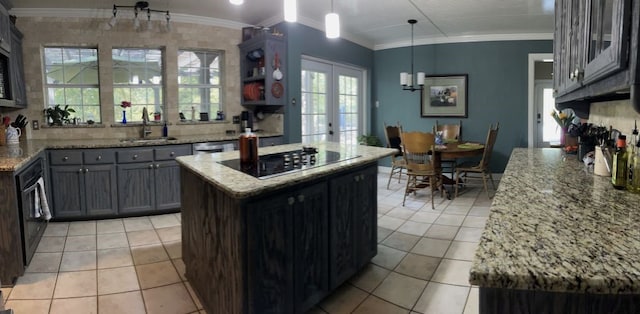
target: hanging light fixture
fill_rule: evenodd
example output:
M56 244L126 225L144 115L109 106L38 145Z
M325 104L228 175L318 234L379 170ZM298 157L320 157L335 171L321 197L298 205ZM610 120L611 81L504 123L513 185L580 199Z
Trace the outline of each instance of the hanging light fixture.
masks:
M411 26L411 73L403 72L400 73L400 83L404 90L408 90L412 92L418 90L422 90L424 85L425 77L425 72L418 72L416 76L416 82L418 86L414 87L413 81L414 63L414 35L413 30L414 32L414 25L418 22L414 18L407 21Z
M234 5L242 5L244 2L244 0L229 0L230 3Z
M139 30L140 26L139 13L145 10L147 11L147 29L150 30L152 29L151 18L151 13L164 13L166 18L167 24L167 30L170 31L171 30L170 19L170 12L167 10L156 10L149 8L149 3L146 1L138 1L132 6L113 5L112 17L108 23L106 28L109 29L113 28L117 22L117 13L118 9L127 8L132 8L134 11L134 18L133 25L135 30Z
M288 22L296 22L297 20L297 0L284 0L284 20Z
M331 13L327 14L325 17L325 31L326 37L331 39L340 37L340 22L338 14L334 12L334 9L333 0L331 0Z

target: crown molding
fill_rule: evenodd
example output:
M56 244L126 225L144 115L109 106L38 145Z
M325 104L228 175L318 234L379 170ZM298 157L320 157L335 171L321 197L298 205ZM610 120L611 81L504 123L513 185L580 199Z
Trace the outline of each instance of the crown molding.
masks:
M421 38L414 39L414 46L423 45L454 43L479 42L500 41L510 41L533 40L553 40L554 33L517 33L513 34L499 34L477 35L461 36L443 37ZM410 41L401 41L393 43L375 45L373 50L381 50L395 48L408 47L412 46Z

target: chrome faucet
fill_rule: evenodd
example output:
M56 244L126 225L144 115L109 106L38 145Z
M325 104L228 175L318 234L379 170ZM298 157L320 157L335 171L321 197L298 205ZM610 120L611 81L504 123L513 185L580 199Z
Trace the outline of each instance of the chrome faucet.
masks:
M142 121L143 123L141 135L142 138L146 138L148 135L152 133L152 132L148 124L149 120L149 117L148 112L146 107L143 108L142 117Z

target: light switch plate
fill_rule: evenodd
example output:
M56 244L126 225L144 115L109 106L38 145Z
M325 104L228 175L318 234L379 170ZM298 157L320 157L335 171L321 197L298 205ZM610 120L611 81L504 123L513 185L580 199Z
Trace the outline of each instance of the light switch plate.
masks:
M32 129L35 130L39 130L39 121L37 120L32 120Z

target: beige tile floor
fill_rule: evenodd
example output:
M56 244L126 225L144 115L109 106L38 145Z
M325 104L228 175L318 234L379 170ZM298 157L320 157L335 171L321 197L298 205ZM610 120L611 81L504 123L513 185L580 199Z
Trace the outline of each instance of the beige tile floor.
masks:
M181 258L181 227L179 213L158 216L66 223L50 223L24 276L20 277L14 287L2 289L6 308L12 308L16 314L65 313L135 314L205 313L184 275L184 264ZM478 289L469 285L467 278L473 255L489 212L490 200L478 189L470 188L456 199L450 201L436 196L436 210L431 210L429 191L408 196L406 206L402 206L404 182L392 182L390 189L386 189L387 174L381 173L378 178L378 243L378 254L366 268L317 305L310 313L400 313L469 314L478 312Z

